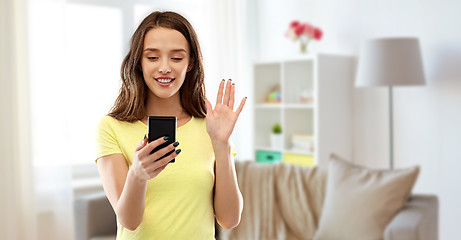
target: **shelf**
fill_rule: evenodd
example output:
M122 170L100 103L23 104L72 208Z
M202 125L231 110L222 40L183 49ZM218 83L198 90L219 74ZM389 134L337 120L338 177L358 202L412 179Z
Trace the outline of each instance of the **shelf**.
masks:
M288 164L292 164L304 166L309 166L311 167L315 165L315 155L313 152L305 151L283 150L276 150L271 148L267 148L261 147L262 148L257 148L256 153L256 161L260 163L273 163L282 162Z
M270 147L258 146L260 147L256 147L255 150L258 151L263 151L278 152L282 152L280 153L285 152L281 149L275 149Z
M314 107L314 105L312 104L301 103L299 104L284 104L284 108L291 109L313 109Z
M254 146L256 151L267 151L267 153L257 152L261 154L282 154L283 161L304 165L324 165L328 163L329 155L333 152L346 158L351 156L352 94L354 71L354 58L350 56L327 54L310 54L305 56L296 58L262 61L255 61L253 67L253 76L254 86L259 86L254 91ZM313 151L293 150L292 137L296 134L305 134L315 136L313 143ZM282 149L271 149L271 137L272 127L279 122L282 128ZM274 92L280 94L281 103L270 103L266 102L269 96L274 98Z
M256 103L255 108L260 109L278 109L282 107L282 104L278 103L267 103L265 104L257 104Z
M254 119L256 124L254 126L254 140L256 145L260 146L264 146L268 147L271 146L270 140L271 136L272 128L275 124L281 124L282 121L281 116L281 112L282 112L280 108L273 107L271 108L255 108L255 115Z
M293 150L289 149L275 149L273 148L260 146L255 148L256 151L265 151L274 152L278 152L286 154L296 154L305 155L314 156L315 153L310 151Z
M307 151L302 150L304 151L298 150L286 150L284 151L283 152L283 153L290 154L295 154L306 155L313 156L316 154L313 152L309 151L305 150Z

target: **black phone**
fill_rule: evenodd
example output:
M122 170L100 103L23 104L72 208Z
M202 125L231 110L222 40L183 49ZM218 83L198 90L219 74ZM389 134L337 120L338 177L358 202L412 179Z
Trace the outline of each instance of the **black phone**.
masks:
M153 149L151 153L158 151L158 150L167 146L172 143L176 142L176 130L177 122L176 117L172 116L148 116L148 142L151 142L159 138L164 138L162 137L168 136L169 138L166 142ZM169 152L157 160L159 160L163 158L174 152L174 151ZM173 159L169 162L171 163L175 162L175 159Z

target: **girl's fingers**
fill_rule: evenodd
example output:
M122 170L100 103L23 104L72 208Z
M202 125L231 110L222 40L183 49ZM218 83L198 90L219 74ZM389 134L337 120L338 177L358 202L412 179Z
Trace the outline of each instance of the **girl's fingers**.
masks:
M237 110L236 109L237 119L243 109L244 106L247 99L247 97L246 97L244 98L243 98Z
M143 149L140 150L140 156L147 156L151 153L153 149L167 141L164 138L164 137L160 138L159 138L147 144L146 145ZM147 143L147 138L143 141L146 141Z
M163 171L168 165L169 164L167 164L163 166L159 168L158 168L150 175L152 178L155 177Z
M147 142L147 138L145 134L144 137L142 141L136 146L135 151L139 151L140 150L145 146Z
M146 168L146 170L151 177L154 176L155 176L159 173L155 174L160 169L161 172L171 161L172 160L178 156L181 151L180 149L176 150L167 156L159 160L155 161Z
M233 110L234 109L235 95L235 85L233 82L230 87L230 98L228 106Z
M176 146L172 145L175 143L172 143L160 149L149 155L148 158L149 162L155 162L159 159L162 158L163 161L163 159L162 157L171 152L175 150ZM172 154L168 155L169 156Z
M169 164L171 160L172 160L178 156L181 151L179 148L178 150L176 150L167 156L166 156L163 158L154 162L153 167L154 165L154 169L156 169Z
M205 99L206 108L207 114L208 115L210 114L211 115L213 114L212 107L212 106L209 100L207 99Z
M221 104L223 100L223 93L225 80L223 79L220 84L219 87L217 96L216 105Z
M225 106L229 106L230 96L231 87L232 81L229 79L226 84L225 92L224 96L223 103Z

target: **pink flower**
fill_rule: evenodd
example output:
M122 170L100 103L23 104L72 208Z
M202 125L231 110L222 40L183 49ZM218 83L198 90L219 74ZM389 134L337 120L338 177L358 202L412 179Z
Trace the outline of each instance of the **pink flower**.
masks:
M314 27L311 25L307 23L305 24L304 25L304 32L307 36L312 37L314 36Z
M290 23L290 27L288 28L293 28L298 26L300 23L299 21L295 20Z
M299 24L301 25L297 25L295 28L295 33L298 37L299 36L303 33L305 24Z
M296 20L295 20L290 23L288 30L284 33L287 38L291 38L293 40L298 40L305 41L311 39L319 40L322 38L323 34L322 30L306 22L302 23Z
M317 40L321 40L321 39L323 35L323 34L322 30L318 28L314 28L313 34L313 38Z
M288 29L285 33L285 37L289 38L290 36L291 38L291 29Z

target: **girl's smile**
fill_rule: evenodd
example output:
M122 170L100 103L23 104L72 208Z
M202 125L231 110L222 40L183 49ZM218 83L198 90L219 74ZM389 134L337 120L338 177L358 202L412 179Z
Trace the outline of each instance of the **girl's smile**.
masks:
M176 79L172 77L161 76L153 79L155 79L155 81L157 81L160 86L164 87L168 87L172 84L171 83Z

